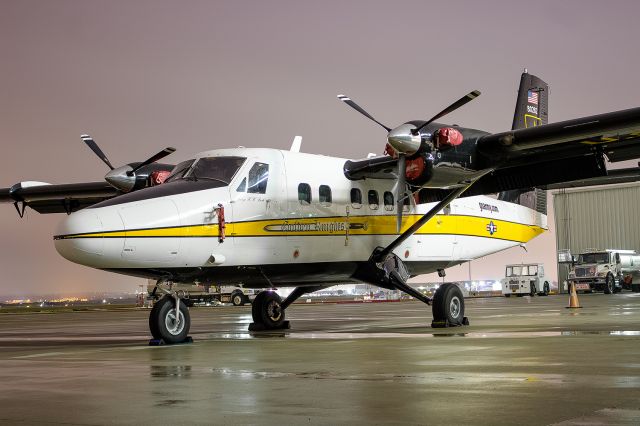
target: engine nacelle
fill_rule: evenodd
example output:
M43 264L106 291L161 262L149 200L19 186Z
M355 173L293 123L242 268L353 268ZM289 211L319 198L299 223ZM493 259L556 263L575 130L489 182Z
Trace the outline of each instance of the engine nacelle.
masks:
M434 133L433 138L434 145L436 149L441 150L445 150L462 144L464 137L460 131L452 127L444 127L439 129Z
M416 186L421 186L430 180L433 175L433 155L430 153L423 153L406 160L405 173L406 181L410 184Z

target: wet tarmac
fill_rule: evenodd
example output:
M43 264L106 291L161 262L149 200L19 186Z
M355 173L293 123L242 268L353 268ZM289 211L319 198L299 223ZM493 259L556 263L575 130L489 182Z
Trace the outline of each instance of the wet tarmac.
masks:
M612 295L579 295L583 309L567 310L567 296L476 299L466 301L470 327L431 330L430 308L417 302L322 305L294 305L286 312L293 328L285 332L251 334L246 331L250 320L250 307L192 308L192 335L196 343L177 346L148 347L147 310L135 310L46 314L0 314L0 424L67 424L330 424L533 424L640 424L640 294L627 293Z

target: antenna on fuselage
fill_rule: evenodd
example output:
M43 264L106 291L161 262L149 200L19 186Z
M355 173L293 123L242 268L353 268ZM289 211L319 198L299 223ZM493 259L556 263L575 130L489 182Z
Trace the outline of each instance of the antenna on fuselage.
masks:
M302 140L302 136L295 136L290 149L290 152L300 152L301 144Z

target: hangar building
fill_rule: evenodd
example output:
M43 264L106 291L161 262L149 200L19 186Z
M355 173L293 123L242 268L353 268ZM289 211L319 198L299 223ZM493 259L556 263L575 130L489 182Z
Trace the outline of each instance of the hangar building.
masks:
M640 220L637 215L640 210L640 182L628 183L595 187L556 190L552 192L555 217L556 243L557 250L569 249L573 255L588 248L607 249L611 248L622 249L631 249L640 252ZM558 277L559 289L563 288L562 284L568 277L568 265L558 264Z

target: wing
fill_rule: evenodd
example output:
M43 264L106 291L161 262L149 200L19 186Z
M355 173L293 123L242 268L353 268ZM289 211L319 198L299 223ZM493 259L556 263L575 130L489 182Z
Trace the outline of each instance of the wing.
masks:
M10 202L15 204L21 216L24 211L24 207L28 206L40 213L71 213L122 193L105 182L96 182L65 184L51 184L40 182L21 182L11 187L0 189L0 202Z
M551 156L567 158L598 153L602 153L612 162L623 161L640 157L640 107L626 110L591 116L555 123L488 135L479 139L477 145L479 153L498 162L507 161L511 163L519 159L524 159L528 162L539 160L543 161Z

